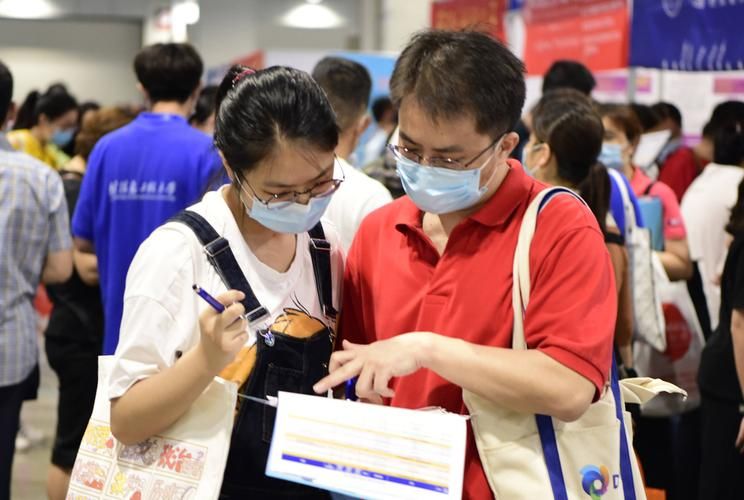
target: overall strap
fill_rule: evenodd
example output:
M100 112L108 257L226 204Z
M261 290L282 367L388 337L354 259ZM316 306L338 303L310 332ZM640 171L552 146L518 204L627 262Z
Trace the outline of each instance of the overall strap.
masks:
M170 221L183 223L193 231L201 243L208 260L220 277L227 288L242 291L245 297L241 302L245 308L247 318L251 323L268 316L268 312L259 302L240 268L230 247L228 240L218 234L214 228L200 215L193 211L185 210L172 217Z
M335 317L337 312L333 305L333 293L331 263L331 244L327 241L321 221L309 231L310 241L309 247L314 271L317 292L323 314L327 317Z

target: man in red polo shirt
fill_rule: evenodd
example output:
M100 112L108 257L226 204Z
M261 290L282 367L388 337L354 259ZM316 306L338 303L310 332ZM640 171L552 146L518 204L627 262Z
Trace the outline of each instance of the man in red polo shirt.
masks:
M332 356L329 376L314 387L319 393L358 375L356 393L363 398L409 408L440 406L452 412L466 413L462 387L520 412L547 414L569 422L581 416L601 391L610 369L616 302L613 274L604 239L591 212L572 196L558 196L542 211L530 251L531 296L524 323L529 351L512 351L512 264L520 225L527 205L544 186L527 175L516 160L507 160L519 137L511 131L520 116L525 96L523 65L506 47L483 33L430 31L416 35L398 59L391 81L392 98L399 107L400 139L394 150L401 179L408 195L373 213L363 222L348 256L340 329L344 348ZM471 435L466 460L464 499L484 499L491 494Z

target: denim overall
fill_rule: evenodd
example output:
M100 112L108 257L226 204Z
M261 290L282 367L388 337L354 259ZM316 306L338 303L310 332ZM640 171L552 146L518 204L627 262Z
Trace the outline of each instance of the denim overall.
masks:
M331 496L325 491L266 476L265 472L276 412L275 408L248 400L239 397L239 409L236 419L220 496L220 500L249 499L327 499ZM239 390L240 394L262 399L268 396L276 396L279 390L313 395L312 386L328 373L328 363L333 346L334 332L327 326L308 338L297 338L278 332L267 330L259 331L257 337L257 353L255 365L247 381ZM244 306L250 323L268 316L266 309L261 306L237 263L226 239L220 237L207 221L193 211L183 211L171 220L183 223L192 229L202 244L209 261L216 270L228 289L236 289L245 293ZM325 238L322 226L319 222L309 233L311 240L310 249L318 294L322 309L326 318L335 318L337 313L332 304L332 286L330 245Z

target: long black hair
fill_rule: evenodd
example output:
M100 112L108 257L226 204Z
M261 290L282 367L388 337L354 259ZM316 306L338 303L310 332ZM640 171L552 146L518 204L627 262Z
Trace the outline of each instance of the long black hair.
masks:
M588 97L577 90L564 88L547 92L541 99L533 111L533 131L538 140L549 145L557 163L558 177L571 183L577 188L595 216L602 231L606 232L606 219L609 208L610 196L610 179L605 167L597 162L602 145L604 130L601 118Z
M19 109L16 118L14 126L14 130L32 128L38 124L40 115L45 115L48 119L53 120L62 116L72 110L77 110L78 104L76 100L66 91L65 87L58 84L52 86L43 94L36 90L30 92Z
M234 65L220 84L216 99L217 111L215 123L215 144L233 171L240 175L252 170L263 160L271 155L280 141L299 141L304 146L330 152L336 148L339 134L334 114L324 92L308 73L292 68L277 66L257 71L242 65Z
M738 198L736 203L732 209L729 221L726 227L727 232L733 235L744 231L744 181L743 179L738 188Z

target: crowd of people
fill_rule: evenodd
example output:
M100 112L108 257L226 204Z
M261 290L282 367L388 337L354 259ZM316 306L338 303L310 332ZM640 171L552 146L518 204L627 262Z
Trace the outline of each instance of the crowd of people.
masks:
M190 407L216 375L225 376L236 358L253 360L236 382L244 395L262 399L283 390L322 394L351 379L363 401L410 408L437 407L466 414L463 389L520 412L576 421L602 394L614 362L624 377L644 375L633 348L644 339L637 320L642 299L634 282L632 232L647 227L656 239L652 251L669 283L684 283L706 343L695 367L701 401L694 407L659 417L634 407L635 446L647 487L665 491L667 499L744 499L744 487L735 480L744 465L744 101L718 103L697 142L685 140L681 112L667 101L653 105L600 103L590 97L596 82L588 69L575 61L557 61L544 77L541 100L526 110L524 66L503 44L482 33L429 30L415 35L400 55L390 82L390 96L370 101L372 80L362 64L339 57L325 57L310 74L288 67L232 67L218 86L202 87L203 62L190 44L158 44L142 48L133 63L146 106L100 106L93 101L79 103L62 83L29 95L17 110L14 103L12 69L0 64L0 114L5 132L0 138L0 430L0 500L10 498L11 473L23 402L35 398L39 382L39 343L34 298L46 292L53 305L42 346L59 380L57 423L47 484L49 499L65 499L75 457L101 386L111 401L111 432L128 445L165 431ZM264 475L273 421L259 404L241 404L224 476L221 498L327 498L329 493ZM543 212L530 249L531 299L523 317L527 351L511 350L513 259L521 222L530 201L546 186L565 186L582 197L557 196ZM490 498L491 491L471 434L466 454L464 499ZM664 130L669 138L648 166L633 159L645 134ZM214 294L225 311L208 307L191 291L194 283ZM98 380L98 355L115 356L110 380ZM675 362L679 345L673 341L662 355ZM371 125L375 131L362 149L359 140Z

